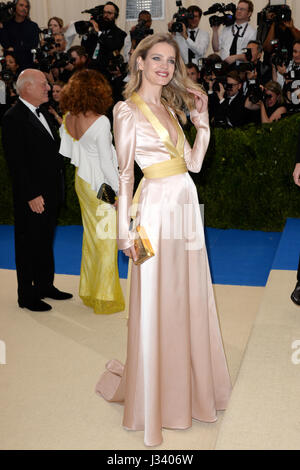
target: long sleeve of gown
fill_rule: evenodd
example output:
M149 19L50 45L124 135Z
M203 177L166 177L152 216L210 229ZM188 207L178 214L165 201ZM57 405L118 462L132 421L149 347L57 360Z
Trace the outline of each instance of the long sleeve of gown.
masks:
M132 112L126 102L118 102L114 108L114 135L119 167L119 192L118 215L118 245L120 250L126 249L133 245L133 240L129 237L130 214L129 210L132 203L134 180L134 165L136 144L135 119Z
M197 130L197 135L192 149L187 141L185 141L184 154L184 158L186 162L188 170L192 172L196 173L200 172L205 155L209 144L210 136L210 132L208 112L198 113L196 109L190 113L191 120Z
M97 136L96 142L98 154L99 156L101 169L103 173L105 181L108 184L113 188L115 192L118 192L118 178L119 178L116 159L114 148L112 144L112 139L110 123L107 117L101 121L101 132Z

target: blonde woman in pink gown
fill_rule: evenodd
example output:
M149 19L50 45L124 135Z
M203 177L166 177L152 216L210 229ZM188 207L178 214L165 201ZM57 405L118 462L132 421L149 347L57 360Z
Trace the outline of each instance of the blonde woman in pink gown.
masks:
M144 441L146 446L156 446L162 443L162 428L185 429L192 425L192 419L207 422L217 421L217 411L226 409L231 390L231 386L218 321L196 188L187 171L199 172L208 146L210 134L207 107L207 98L200 87L189 80L176 43L170 34L156 34L143 40L133 54L131 62L130 79L125 92L127 100L116 104L114 111L114 133L120 171L118 244L128 257L135 259L136 255L129 226L134 184L134 160L138 163L145 176L139 189L137 220L144 227L156 255L140 265L133 265L132 270L129 312L127 357L125 365L114 359L108 362L95 390L108 401L125 402L123 425L127 430L144 430ZM177 119L177 115L184 122L183 106L191 109L191 118L197 130L196 140L191 150Z

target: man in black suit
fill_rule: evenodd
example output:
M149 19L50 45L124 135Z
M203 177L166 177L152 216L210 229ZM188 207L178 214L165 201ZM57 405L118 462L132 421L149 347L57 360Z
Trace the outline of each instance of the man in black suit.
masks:
M59 152L59 139L51 124L51 120L45 111L40 111L40 106L48 101L49 85L43 73L37 70L28 69L20 74L17 83L17 90L19 97L18 103L3 116L2 139L5 156L12 176L14 203L15 225L15 249L18 286L18 302L20 307L35 311L49 311L52 307L40 299L46 297L61 300L72 298L71 294L61 292L53 286L54 270L53 241L58 211L63 195L63 159Z
M110 61L120 52L124 45L126 34L125 32L116 26L115 22L119 15L119 7L114 3L109 1L104 5L103 14L103 18L98 22L92 17L90 21L94 28L95 34L83 39L81 44L86 50L91 60L90 67L98 70L110 80L112 78L109 72L109 67Z
M296 164L293 175L294 181L296 185L300 187L300 134L299 137L298 148L296 160ZM300 305L300 256L299 258L299 262L297 276L297 283L295 288L291 296L292 301L298 305Z
M243 126L246 122L246 114L244 105L245 103L245 97L243 96L242 89L243 83L237 71L233 71L227 74L225 89L221 82L219 85L220 89L217 93L219 103L215 107L215 113L214 120L216 126L221 125L225 127L234 127Z

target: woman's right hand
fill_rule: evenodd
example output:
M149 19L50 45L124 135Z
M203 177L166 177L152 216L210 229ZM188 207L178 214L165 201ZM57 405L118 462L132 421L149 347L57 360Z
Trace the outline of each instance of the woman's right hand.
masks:
M127 256L134 261L136 261L138 259L135 248L136 247L132 246L131 247L125 250L123 250L123 253Z

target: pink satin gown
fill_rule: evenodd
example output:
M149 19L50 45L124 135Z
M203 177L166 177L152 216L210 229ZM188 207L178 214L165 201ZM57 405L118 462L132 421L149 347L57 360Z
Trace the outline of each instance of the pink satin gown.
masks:
M231 387L219 326L205 244L196 188L188 172L164 178L143 180L138 213L140 224L145 228L156 255L139 266L133 265L131 285L128 330L127 360L125 366L115 360L109 362L96 387L96 391L108 401L125 402L123 425L128 430L144 430L144 441L147 446L159 445L162 441L162 428L185 429L192 425L192 419L213 423L217 418L217 410L224 410L228 403ZM116 105L114 109L114 133L120 171L119 216L119 248L124 249L133 244L129 234L129 210L132 200L134 177L134 160L142 169L171 158L170 153L154 128L134 102L127 100ZM199 114L195 109L190 116L198 132L193 148L184 140L184 158L189 172L199 172L208 146L210 135L207 112Z

